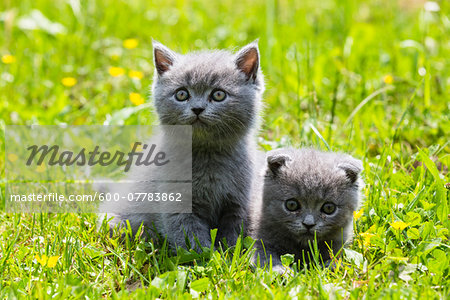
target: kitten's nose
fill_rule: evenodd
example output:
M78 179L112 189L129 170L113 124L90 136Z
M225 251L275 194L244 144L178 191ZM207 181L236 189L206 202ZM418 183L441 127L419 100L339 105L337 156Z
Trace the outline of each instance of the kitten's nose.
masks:
M305 227L305 228L309 230L315 226L315 224L307 224L303 223L303 224Z
M191 109L197 116L201 114L205 109L201 107L196 107Z
M314 220L314 217L311 215L307 215L303 221L302 224L303 222L303 224L308 230L314 227L316 224Z

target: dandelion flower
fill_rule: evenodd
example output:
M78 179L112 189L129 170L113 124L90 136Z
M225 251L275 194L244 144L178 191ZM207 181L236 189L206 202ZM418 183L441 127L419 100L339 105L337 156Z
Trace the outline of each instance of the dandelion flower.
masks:
M135 79L141 80L144 76L143 72L135 70L130 70L128 74L129 77Z
M406 227L410 225L402 221L396 221L392 223L390 223L391 227L397 230L402 230L406 228Z
M4 55L3 55L1 59L3 63L8 64L10 64L16 62L16 60L15 56L8 54Z
M132 103L136 105L140 105L144 103L145 101L145 100L139 93L135 93L133 92L129 94L129 98Z
M364 210L363 208L358 211L354 211L353 213L353 216L355 220L355 221L359 219L363 214L363 210Z
M39 255L37 255L35 257L36 261L43 266L45 266L47 264L48 258L45 254L40 257Z
M137 47L139 43L137 39L127 39L123 41L123 46L128 49L133 49Z
M72 77L66 77L62 79L61 82L64 86L68 87L72 87L77 83L77 79Z
M376 235L375 234L367 232L365 232L360 234L363 239L363 243L366 248L370 246L371 244L370 242L372 237Z
M50 258L49 256L47 263L47 267L51 268L55 267L59 258L59 256L51 256Z
M123 68L119 67L110 67L109 70L108 69L110 75L114 77L123 76L121 75L125 74L125 70Z
M385 75L383 79L384 83L388 84L392 84L394 81L394 79L392 75Z

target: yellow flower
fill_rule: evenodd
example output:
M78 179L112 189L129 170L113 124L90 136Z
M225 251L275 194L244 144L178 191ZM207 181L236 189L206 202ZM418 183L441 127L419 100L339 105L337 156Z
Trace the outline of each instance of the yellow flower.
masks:
M119 67L110 67L109 70L109 74L114 77L117 77L122 75L125 74L125 70L123 68Z
M55 267L57 262L59 258L59 256L53 256L49 257L45 254L40 257L41 256L37 255L35 257L36 261L42 266L46 266L50 268L51 268Z
M392 75L385 75L383 79L384 83L388 84L392 84L394 81L394 79Z
M134 79L138 79L139 80L143 78L144 76L143 72L135 70L130 70L128 74L129 77Z
M127 39L123 41L123 46L128 49L133 49L137 47L139 43L137 39Z
M129 94L129 98L132 103L136 105L140 105L144 103L145 101L145 100L139 93L135 93L133 92Z
M359 211L355 211L353 212L353 216L355 220L355 221L359 219L363 214L364 207L363 209L362 207Z
M12 161L10 162L15 162L18 158L19 157L15 154L11 153L9 154L8 155L8 160Z
M71 87L75 85L77 83L77 79L72 77L64 77L61 81L62 84L67 87Z
M4 55L3 55L1 59L3 63L8 64L10 64L16 62L16 60L15 56L8 54Z
M392 223L390 223L391 227L397 230L402 230L406 228L406 227L410 225L402 221L396 221Z
M40 263L43 267L44 266L47 264L48 258L44 253L44 256L43 254L40 258L39 255L36 255L35 258L39 264Z
M47 169L46 168L44 164L40 164L42 165L38 165L36 168L36 172L42 173L43 172Z
M112 54L111 57L111 59L117 61L120 57L120 55L118 54Z
M57 262L59 258L59 256L51 256L50 258L49 256L47 263L47 267L51 268L55 267Z
M360 235L363 239L363 243L365 247L371 246L370 245L370 241L373 236L375 236L375 234L367 232L363 232L365 233L361 233Z

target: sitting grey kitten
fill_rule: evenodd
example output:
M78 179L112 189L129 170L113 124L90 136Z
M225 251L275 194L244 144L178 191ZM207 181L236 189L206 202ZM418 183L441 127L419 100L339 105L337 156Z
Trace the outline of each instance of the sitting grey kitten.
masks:
M352 235L352 221L353 213L358 207L360 200L360 191L362 183L359 177L362 167L362 162L348 155L309 149L279 149L267 153L267 164L264 176L262 200L255 202L250 217L251 223L250 234L253 238L262 239L265 251L260 243L257 252L264 265L272 255L272 262L275 269L280 271L284 270L281 263L280 256L284 254L294 254L296 259L307 263L311 257L310 249L316 237L319 252L324 263L330 258L329 249L336 253Z
M255 134L264 86L262 74L259 67L259 51L256 41L242 48L235 54L224 50L195 52L182 55L172 51L158 42L154 42L154 61L156 69L152 91L155 106L161 125L192 125L192 213L146 214L127 213L127 207L123 207L123 213L117 215L109 222L111 226L129 221L134 233L143 222L145 228L155 229L161 236L166 236L171 246L186 246L185 233L189 239L191 246L195 245L193 237L196 236L202 246L210 246L210 229L218 228L217 240L226 238L229 244L235 243L246 215L251 192L254 153L256 149ZM144 172L141 176L143 180L151 175ZM138 205L153 205L144 202Z

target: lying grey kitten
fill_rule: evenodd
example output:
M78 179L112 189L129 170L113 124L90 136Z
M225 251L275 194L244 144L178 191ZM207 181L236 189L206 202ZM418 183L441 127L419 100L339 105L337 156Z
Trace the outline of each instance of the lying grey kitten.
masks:
M358 207L362 182L359 177L362 167L362 162L347 155L308 149L279 149L267 153L267 165L264 176L264 182L262 200L254 204L253 210L250 217L251 221L250 235L257 239L262 239L267 257L260 243L257 251L264 265L272 255L272 263L277 270L282 269L280 256L284 254L294 254L296 259L307 263L311 256L309 244L313 245L316 236L318 248L324 262L330 258L329 249L336 253L352 235L352 221L353 213Z
M170 245L185 246L185 233L189 239L191 245L196 245L193 238L194 234L202 246L210 246L210 229L218 228L218 240L225 237L230 245L235 242L240 232L247 210L252 185L253 159L256 147L254 130L257 124L262 95L264 88L263 77L259 67L259 53L256 41L247 45L234 54L225 50L195 52L182 55L172 51L158 42L154 42L154 61L156 69L152 90L156 109L161 125L192 125L192 214L177 213L167 214L143 214L127 213L127 207L123 207L123 213L117 215L110 221L110 225L123 224L128 220L134 233L142 223L148 228L155 228L160 235L167 236ZM144 171L140 176L143 180L152 176ZM138 205L152 205L145 202Z

